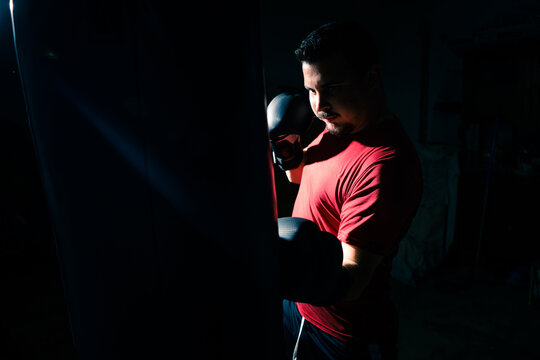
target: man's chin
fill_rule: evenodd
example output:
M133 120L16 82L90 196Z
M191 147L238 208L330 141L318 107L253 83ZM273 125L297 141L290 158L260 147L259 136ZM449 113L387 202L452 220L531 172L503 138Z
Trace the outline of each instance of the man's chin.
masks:
M336 136L345 136L350 134L354 131L354 127L351 124L347 123L343 124L327 123L326 126L327 129L330 134Z

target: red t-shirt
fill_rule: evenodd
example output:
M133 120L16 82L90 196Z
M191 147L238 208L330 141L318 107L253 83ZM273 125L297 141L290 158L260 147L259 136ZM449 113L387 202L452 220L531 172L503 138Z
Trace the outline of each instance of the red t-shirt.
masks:
M377 268L370 283L358 300L324 307L301 303L297 304L301 315L308 321L327 333L342 340L369 343L380 340L395 315L389 288L391 261L397 252L399 241L407 230L419 204L422 182L420 163L413 146L397 118L393 118L349 136L333 136L325 129L307 148L306 161L292 216L308 219L316 223L320 229L336 236L339 240L385 257L382 264Z

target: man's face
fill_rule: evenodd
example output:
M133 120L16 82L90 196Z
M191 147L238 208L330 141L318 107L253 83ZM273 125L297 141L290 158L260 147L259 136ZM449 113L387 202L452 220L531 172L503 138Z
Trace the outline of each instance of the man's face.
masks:
M325 123L329 132L334 135L345 135L357 132L367 126L367 112L370 104L367 87L367 73L361 74L340 56L335 55L314 63L302 62L302 68L305 87L308 91L312 109L316 116Z

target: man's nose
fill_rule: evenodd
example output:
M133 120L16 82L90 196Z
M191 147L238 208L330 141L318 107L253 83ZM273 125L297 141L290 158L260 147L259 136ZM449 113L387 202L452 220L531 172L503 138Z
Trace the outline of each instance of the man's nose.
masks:
M330 103L327 98L327 97L320 93L315 96L314 107L315 114L316 113L323 112L331 108Z

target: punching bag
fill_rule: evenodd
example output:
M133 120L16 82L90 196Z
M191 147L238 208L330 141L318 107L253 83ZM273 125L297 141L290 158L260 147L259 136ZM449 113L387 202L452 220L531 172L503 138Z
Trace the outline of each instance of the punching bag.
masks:
M18 61L33 141L52 219L75 348L79 359L278 359L280 350L281 314L275 199L266 121L259 34L259 7L247 2L240 12L226 3L177 5L177 1L34 0L11 0L12 20Z

